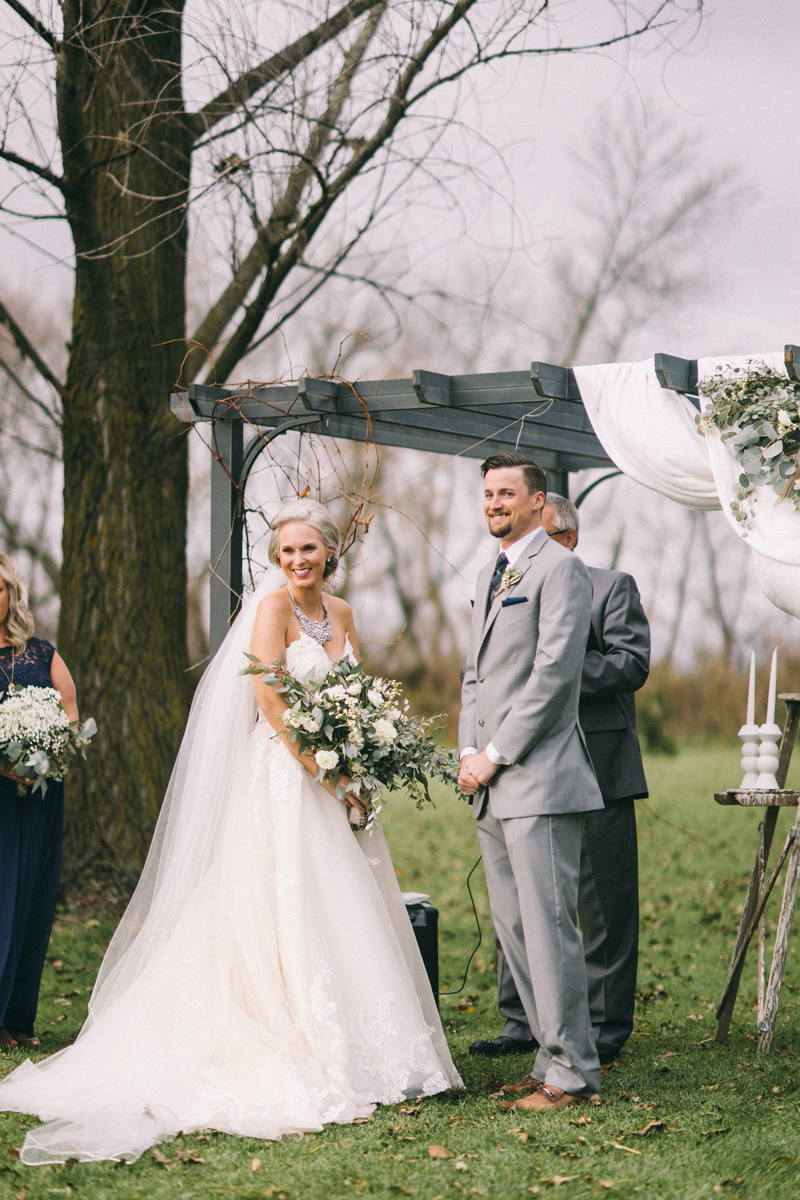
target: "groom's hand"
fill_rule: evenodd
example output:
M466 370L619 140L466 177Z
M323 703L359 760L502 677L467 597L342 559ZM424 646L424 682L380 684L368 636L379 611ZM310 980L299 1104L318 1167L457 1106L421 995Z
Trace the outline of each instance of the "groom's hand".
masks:
M461 762L458 785L459 789L470 795L474 795L480 787L486 785L491 780L498 770L498 765L491 761L484 750L475 755L465 755Z

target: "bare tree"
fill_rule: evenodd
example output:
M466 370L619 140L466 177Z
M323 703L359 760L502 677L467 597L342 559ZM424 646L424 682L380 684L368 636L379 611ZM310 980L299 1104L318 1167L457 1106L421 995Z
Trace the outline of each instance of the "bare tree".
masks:
M174 384L202 374L226 380L248 352L274 333L352 259L378 222L415 199L422 166L437 147L447 156L449 130L469 75L491 64L626 42L652 33L661 38L700 10L702 0L643 0L636 10L621 2L607 4L590 38L569 40L570 5L538 0L364 0L186 5L183 0L64 0L59 4L3 0L8 34L0 156L12 174L0 198L7 222L31 235L37 221L64 220L71 239L75 286L69 360L63 377L46 361L13 313L3 310L2 322L57 398L61 422L65 498L59 642L76 675L83 708L100 718L102 744L78 797L74 789L68 824L68 860L72 877L85 868L131 878L146 846L186 712L186 448L165 401ZM221 286L187 340L187 260L195 242L215 240Z
M587 137L588 150L575 158L580 235L567 237L553 254L548 268L555 302L550 320L541 325L552 360L569 365L587 361L615 361L638 331L665 316L669 319L708 290L708 248L730 219L740 211L748 195L739 170L726 166L697 167L707 159L699 139L689 137L666 117L648 117L642 108L626 104L610 118L592 126Z

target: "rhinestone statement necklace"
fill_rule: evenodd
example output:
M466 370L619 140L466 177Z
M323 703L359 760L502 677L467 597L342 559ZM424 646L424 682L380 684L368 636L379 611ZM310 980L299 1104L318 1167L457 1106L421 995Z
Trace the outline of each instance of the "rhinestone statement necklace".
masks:
M290 593L301 628L307 635L320 644L323 645L333 639L333 632L329 614L323 603L322 607L326 617L321 621L315 621L309 618L301 609Z

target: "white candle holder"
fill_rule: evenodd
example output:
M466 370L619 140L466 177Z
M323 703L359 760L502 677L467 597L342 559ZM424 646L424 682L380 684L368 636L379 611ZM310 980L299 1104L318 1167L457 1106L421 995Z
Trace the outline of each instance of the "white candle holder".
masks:
M760 742L760 747L757 760L758 774L755 786L758 790L780 790L775 774L779 765L778 746L782 730L775 723L766 723L759 728Z
M740 786L740 790L751 790L756 788L758 781L759 739L760 727L749 723L742 726L738 734L738 738L742 741L741 758L741 769L744 773Z

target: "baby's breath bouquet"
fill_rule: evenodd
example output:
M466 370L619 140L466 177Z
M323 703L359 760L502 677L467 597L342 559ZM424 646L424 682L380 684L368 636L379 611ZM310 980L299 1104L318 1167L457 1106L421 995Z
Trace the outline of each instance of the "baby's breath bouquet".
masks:
M32 783L30 788L20 782L18 787L19 795L44 793L48 779L62 780L78 757L85 758L86 747L96 732L96 723L92 717L81 723L71 722L61 705L59 692L52 688L36 686L21 686L12 684L0 705L0 768Z
M333 664L324 678L304 685L288 672L283 663L267 666L249 654L250 664L242 673L257 675L283 695L289 706L283 717L290 742L297 743L300 753L315 758L318 780L332 779L340 800L346 795L339 778L347 776L354 781L351 788L367 806L366 823L355 824L359 814L351 810L351 820L356 828L370 827L382 806L382 789L407 788L419 806L430 799L428 777L436 777L455 787L458 775L458 761L454 752L440 749L430 731L440 725L442 714L429 718L412 717L408 712L408 702L402 700L399 682L368 675L360 664L343 659Z
M748 502L755 488L768 485L784 499L790 500L796 510L800 511L800 385L769 369L755 359L743 367L728 367L701 381L697 389L710 402L697 422L703 430L722 429L721 440L730 442L741 470L736 498L730 503L735 520L747 524L750 515Z

